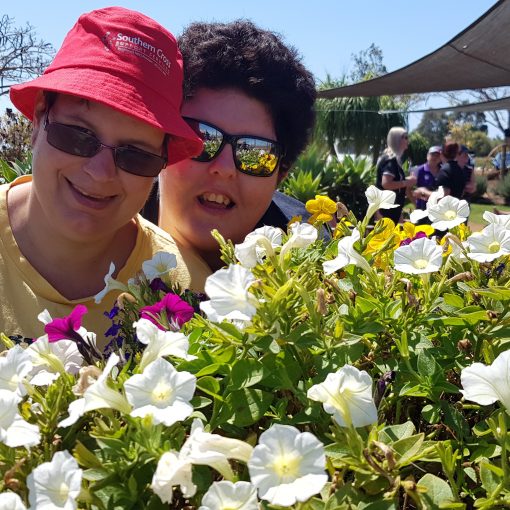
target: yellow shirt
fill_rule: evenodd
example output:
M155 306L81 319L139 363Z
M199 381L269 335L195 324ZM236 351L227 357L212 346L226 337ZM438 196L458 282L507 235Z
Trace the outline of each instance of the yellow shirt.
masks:
M44 326L36 316L46 308L53 318L67 316L77 304L84 304L88 309L88 313L83 317L82 326L89 331L97 334L97 345L102 348L108 341L103 335L111 325L111 321L103 314L112 308L120 291L110 291L99 305L94 302L94 296L73 300L66 299L42 277L21 253L12 232L9 221L7 207L7 193L10 187L32 180L30 176L24 176L11 183L0 186L0 281L1 296L0 317L0 331L9 336L18 334L32 339L44 335ZM177 257L177 266L173 271L174 280L183 289L190 289L197 292L203 292L205 280L211 273L209 266L194 252L178 248L171 236L139 215L135 219L138 229L138 233L135 246L125 265L119 272L116 279L124 284L140 270L143 262L152 258L157 251L173 252Z

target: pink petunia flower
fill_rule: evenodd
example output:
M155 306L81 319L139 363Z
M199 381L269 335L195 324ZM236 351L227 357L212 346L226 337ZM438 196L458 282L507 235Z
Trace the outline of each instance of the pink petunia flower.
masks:
M50 343L65 339L74 340L82 340L81 336L78 332L81 326L83 315L87 313L88 311L86 306L80 304L76 306L70 314L66 317L53 319L52 321L45 325L44 330L48 337Z
M194 308L185 301L181 299L178 295L171 293L166 294L162 300L153 305L144 307L140 310L141 314L141 318L149 320L160 329L165 330L161 323L160 317L166 313L166 316L170 325L175 324L180 328L185 323L189 321L193 316L195 312Z

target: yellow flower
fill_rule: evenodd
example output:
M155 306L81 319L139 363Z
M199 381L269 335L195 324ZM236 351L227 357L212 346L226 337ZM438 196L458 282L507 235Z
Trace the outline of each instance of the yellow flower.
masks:
M302 221L302 216L300 215L296 215L298 216L294 216L288 221L287 226L288 227L294 223L301 223Z
M420 232L422 232L428 237L436 232L433 227L429 225L415 225L409 222L405 222L404 224L396 226L398 231L401 236L402 240L405 239L412 239Z
M390 219L385 217L379 220L374 228L378 230L382 227L382 230L376 234L372 234L369 236L367 246L363 254L367 255L379 251L382 247L395 232L395 223ZM399 235L395 236L394 245L396 248L400 244L400 240Z
M337 204L327 196L316 195L315 199L312 199L306 202L306 210L313 215L309 218L308 223L312 224L319 223L325 223L331 221L333 217L337 210Z

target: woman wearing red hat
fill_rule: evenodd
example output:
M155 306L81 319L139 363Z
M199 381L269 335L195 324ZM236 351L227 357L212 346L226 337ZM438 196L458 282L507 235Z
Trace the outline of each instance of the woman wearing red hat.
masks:
M0 330L9 335L19 334L36 338L44 332L36 316L46 308L53 317L66 316L78 304L87 305L88 313L83 320L85 328L102 336L110 323L102 313L112 305L117 295L107 294L108 303L94 304L93 296L104 288L104 277L113 261L117 269L113 276L124 283L140 269L143 261L149 259L159 250L176 253L178 265L174 272L176 281L181 287L201 291L209 269L192 250L179 250L169 236L137 215L148 195L154 178L166 165L195 155L201 151L202 142L182 119L179 112L182 94L182 61L174 37L156 22L140 13L117 7L111 7L83 14L69 33L52 63L40 78L11 88L11 100L18 109L33 121L33 177L26 177L0 187L0 283L3 293L0 311Z
M218 245L210 233L213 228L235 243L241 243L247 234L259 226L270 225L286 229L290 219L297 214L308 218L308 213L300 202L275 191L276 187L285 177L307 142L314 120L315 85L312 75L302 64L295 50L286 46L276 34L259 28L245 20L228 23L192 23L178 40L184 60L184 92L183 115L204 141L204 150L199 156L172 164L159 180L160 189L159 216L157 198L146 206L145 214L171 234L179 245L197 250L213 270L222 266Z

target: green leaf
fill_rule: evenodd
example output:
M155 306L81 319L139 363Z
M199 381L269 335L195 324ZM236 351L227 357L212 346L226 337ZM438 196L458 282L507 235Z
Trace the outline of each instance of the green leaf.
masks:
M441 415L439 407L436 405L433 406L429 404L423 407L421 413L424 418L428 423L432 424L436 424L440 421Z
M88 449L78 440L73 452L76 459L81 466L88 468L96 468L101 469L103 466L101 461L97 458L95 454Z
M417 367L419 374L425 377L432 377L440 368L432 355L425 349L418 354Z
M213 377L209 376L205 376L197 380L197 388L206 393L212 396L217 397L219 396L220 388L220 383Z
M410 420L408 422L401 424L384 427L379 433L378 440L386 444L390 444L399 440L404 439L410 437L414 434L415 430L414 424Z
M273 401L274 394L257 389L245 388L228 394L222 412L227 406L231 415L227 421L234 425L242 427L248 426L261 419Z
M447 482L430 473L427 473L418 481L418 485L426 489L426 493L422 495L423 499L429 504L431 509L440 508L442 505L454 502L453 492Z
M493 493L500 483L502 479L503 475L503 470L497 466L493 464L492 465L488 459L484 459L479 463L480 471L480 477L483 487L487 492L488 497Z
M239 389L252 386L263 380L267 373L267 372L263 364L259 361L255 359L246 359L238 361L233 365L229 380L229 383L226 390Z
M463 308L464 306L464 301L460 296L453 294L445 293L443 296L444 301L447 305L452 306L456 308Z
M421 448L424 441L424 433L420 433L400 440L396 442L391 445L394 451L397 455L397 463L402 466L407 464L418 454Z

